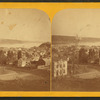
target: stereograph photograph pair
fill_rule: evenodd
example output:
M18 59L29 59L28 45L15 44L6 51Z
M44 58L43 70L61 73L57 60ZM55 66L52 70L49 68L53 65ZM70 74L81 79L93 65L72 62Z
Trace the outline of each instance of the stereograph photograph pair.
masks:
M100 9L64 9L55 14L54 18L52 19L52 23L49 17L44 11L37 9L15 9L5 8L0 10L0 91L100 91L100 49Z

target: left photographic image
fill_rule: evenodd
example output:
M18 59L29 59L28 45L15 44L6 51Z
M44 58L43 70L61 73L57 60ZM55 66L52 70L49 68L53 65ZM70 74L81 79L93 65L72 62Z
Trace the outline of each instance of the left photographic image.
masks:
M42 11L38 9L7 9L3 8L5 9L0 9L0 91L49 91L50 89L50 61L51 37L51 24L49 16L43 11Z

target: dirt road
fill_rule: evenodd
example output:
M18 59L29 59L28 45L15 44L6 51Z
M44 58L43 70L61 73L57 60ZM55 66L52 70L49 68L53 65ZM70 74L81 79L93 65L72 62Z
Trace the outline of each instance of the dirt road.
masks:
M65 77L53 79L53 86L52 87L53 91L100 91L100 69L96 68L98 69L92 67L88 69L90 70L89 71L85 73L85 72L80 74L76 74L72 76L67 77L69 76L63 76Z
M49 91L50 87L49 76L50 74L48 73L51 73L47 70L32 69L16 68L9 67L5 67L4 71L3 69L3 72L1 68L0 71L3 73L1 74L0 75L0 91Z

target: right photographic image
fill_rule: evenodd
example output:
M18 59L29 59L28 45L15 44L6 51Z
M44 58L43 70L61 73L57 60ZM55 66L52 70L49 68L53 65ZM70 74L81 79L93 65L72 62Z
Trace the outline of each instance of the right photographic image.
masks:
M100 9L65 9L63 10L58 12L54 17L52 23L52 91L100 91Z

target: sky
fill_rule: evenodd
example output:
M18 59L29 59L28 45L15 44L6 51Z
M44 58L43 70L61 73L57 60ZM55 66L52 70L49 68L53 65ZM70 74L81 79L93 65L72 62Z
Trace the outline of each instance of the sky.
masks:
M78 35L80 37L89 37L100 38L100 9L63 9L65 10L60 11L57 13L56 14L53 19L52 24L52 34L55 35L70 36L74 36Z
M48 15L44 12L40 10L36 9L0 9L0 39L11 39L32 41L50 41L51 25Z

